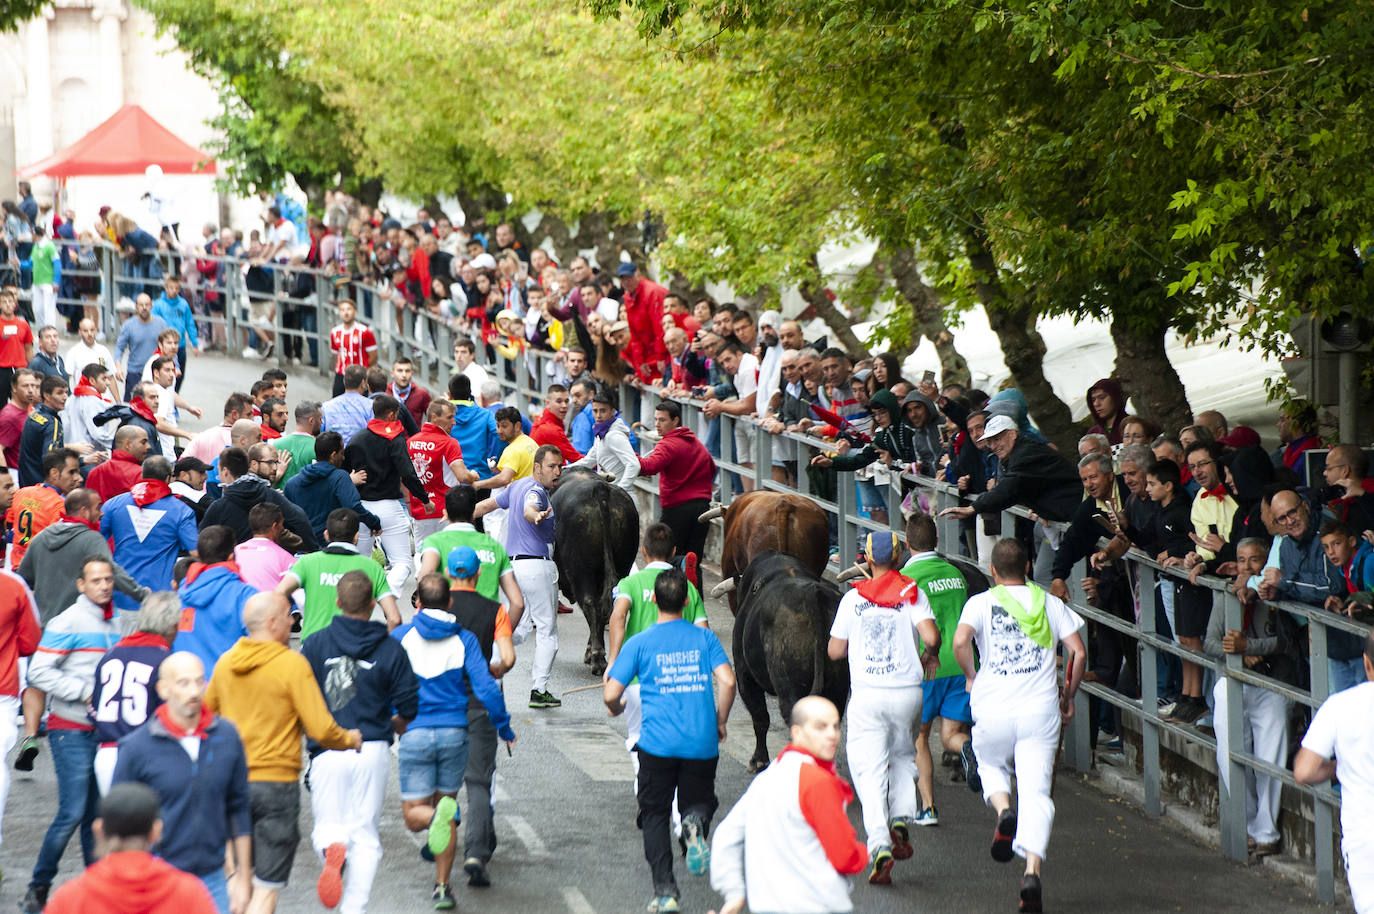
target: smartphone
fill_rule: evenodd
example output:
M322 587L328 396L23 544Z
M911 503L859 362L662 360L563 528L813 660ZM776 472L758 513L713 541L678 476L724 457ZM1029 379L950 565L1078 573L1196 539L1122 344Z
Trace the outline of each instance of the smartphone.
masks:
M935 380L935 374L933 370L927 370L923 372L922 380L925 382L929 382L933 383Z

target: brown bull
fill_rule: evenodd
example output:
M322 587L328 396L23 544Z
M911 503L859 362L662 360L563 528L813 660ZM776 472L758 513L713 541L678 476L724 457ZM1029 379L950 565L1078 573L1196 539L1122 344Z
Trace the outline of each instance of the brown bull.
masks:
M735 585L752 560L761 553L772 550L795 557L819 577L826 567L829 547L828 521L825 511L809 498L796 494L758 490L738 496L728 506L716 506L701 516L703 522L718 516L724 517L724 534L720 562L722 581L711 593L716 597L728 592L732 615L736 610Z

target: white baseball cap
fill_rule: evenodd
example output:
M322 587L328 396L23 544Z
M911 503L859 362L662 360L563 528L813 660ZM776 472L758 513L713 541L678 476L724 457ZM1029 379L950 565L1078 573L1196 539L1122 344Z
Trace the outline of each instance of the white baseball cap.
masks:
M978 440L985 441L1003 432L1017 430L1017 425L1010 417L998 415L990 418L986 423L983 435Z

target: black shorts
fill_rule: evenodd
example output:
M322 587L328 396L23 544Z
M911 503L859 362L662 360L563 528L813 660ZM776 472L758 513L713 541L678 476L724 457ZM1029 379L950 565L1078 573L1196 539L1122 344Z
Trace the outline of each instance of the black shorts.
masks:
M252 859L254 870L253 882L265 889L280 889L288 883L299 841L300 789L297 781L285 782L249 782L252 826Z
M1175 637L1185 637L1200 638L1205 637L1213 606L1213 590L1184 583L1178 585L1175 601Z

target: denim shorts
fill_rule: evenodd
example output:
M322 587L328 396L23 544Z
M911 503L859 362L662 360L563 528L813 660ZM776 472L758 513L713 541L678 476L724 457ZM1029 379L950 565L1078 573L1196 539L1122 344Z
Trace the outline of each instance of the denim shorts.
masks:
M398 751L400 791L403 802L429 799L433 794L457 794L462 785L468 756L468 730L464 727L427 727L410 729L400 736Z
M963 674L955 675L926 680L922 683L923 696L922 713L922 724L931 723L937 716L945 720L956 722L971 723L972 719L969 694L966 689L966 680Z
M887 510L887 505L885 489L881 491L871 479L856 479L855 483L857 500L861 508L868 511L877 510Z

